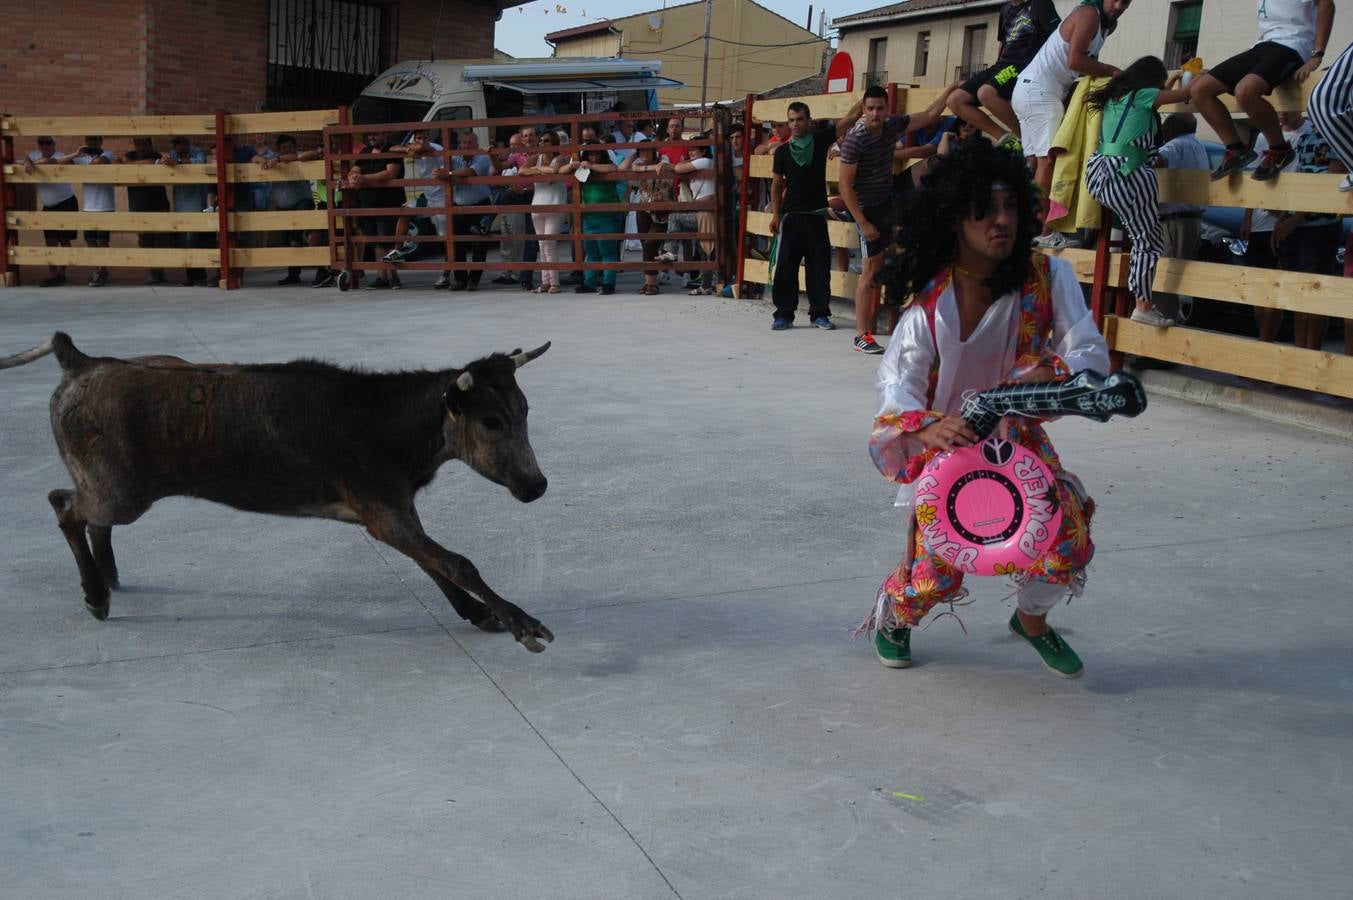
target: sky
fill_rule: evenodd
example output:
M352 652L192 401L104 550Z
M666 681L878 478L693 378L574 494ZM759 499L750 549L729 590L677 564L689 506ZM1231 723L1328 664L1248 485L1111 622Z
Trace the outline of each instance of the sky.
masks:
M610 18L618 18L663 7L663 0L537 0L526 5L505 10L496 32L496 47L516 57L545 57L551 55L551 47L542 39L545 34ZM757 0L764 6L801 25L807 24L809 0ZM890 0L858 0L848 3L837 3L827 9L828 19L886 5ZM822 3L813 3L813 27L815 31ZM676 1L667 5L679 5Z

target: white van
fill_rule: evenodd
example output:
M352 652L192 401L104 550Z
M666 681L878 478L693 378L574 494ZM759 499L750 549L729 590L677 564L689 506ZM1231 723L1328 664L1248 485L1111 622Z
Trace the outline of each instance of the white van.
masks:
M681 82L660 76L661 61L614 58L548 58L544 59L419 61L400 63L378 76L352 104L352 122L358 124L476 119L519 116L603 112L618 108L630 111L657 109L656 89L683 86ZM477 129L482 143L505 136Z

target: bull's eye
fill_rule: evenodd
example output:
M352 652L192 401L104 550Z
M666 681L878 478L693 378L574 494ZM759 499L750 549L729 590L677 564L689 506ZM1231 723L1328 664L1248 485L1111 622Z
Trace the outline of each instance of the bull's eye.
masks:
M482 422L485 429L492 432L497 432L505 430L505 422L499 417L490 415L485 417Z

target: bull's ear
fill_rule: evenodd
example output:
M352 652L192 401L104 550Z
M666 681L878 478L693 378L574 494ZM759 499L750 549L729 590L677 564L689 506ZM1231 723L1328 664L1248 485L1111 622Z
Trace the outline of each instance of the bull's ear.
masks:
M454 421L463 414L464 406L463 396L453 385L444 395L443 399L448 412L449 417Z

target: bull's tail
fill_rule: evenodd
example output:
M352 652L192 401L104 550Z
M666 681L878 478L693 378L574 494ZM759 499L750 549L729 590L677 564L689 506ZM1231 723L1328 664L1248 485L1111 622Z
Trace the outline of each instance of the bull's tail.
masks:
M62 332L56 332L49 340L28 350L11 356L0 358L0 370L24 365L54 352L62 368L67 371L77 371L83 368L90 362L90 358L76 348L68 335Z

